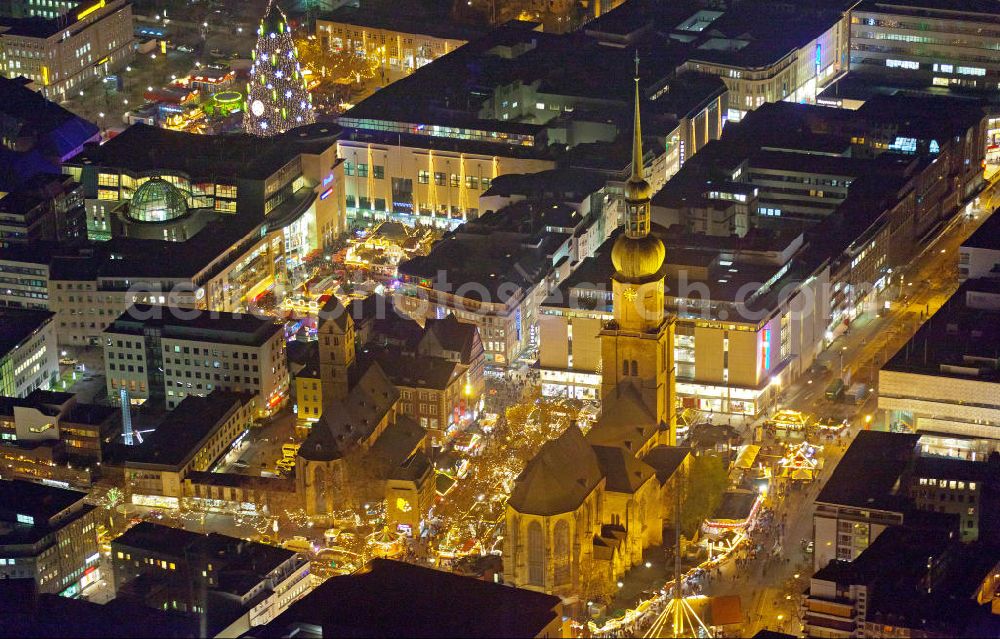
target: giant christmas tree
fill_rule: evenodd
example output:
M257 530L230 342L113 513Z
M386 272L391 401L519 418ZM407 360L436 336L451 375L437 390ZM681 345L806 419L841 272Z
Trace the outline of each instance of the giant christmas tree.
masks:
M297 57L297 53L285 15L274 1L270 0L258 32L258 39L252 55L253 59L247 91L244 120L244 130L252 135L263 136L275 135L292 128L315 122L315 115Z

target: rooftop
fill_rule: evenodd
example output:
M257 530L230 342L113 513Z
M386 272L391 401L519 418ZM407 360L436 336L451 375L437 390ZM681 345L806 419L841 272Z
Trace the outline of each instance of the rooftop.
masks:
M528 197L546 197L562 201L579 201L604 188L607 180L606 176L585 170L566 168L558 168L529 174L520 174L508 173L496 176L490 187L481 197L522 195Z
M290 629L302 624L322 627L324 635L351 636L470 637L535 637L557 619L562 606L558 597L492 583L420 566L384 559L373 559L363 571L350 575L333 577L293 604L272 622L258 631L258 636L267 637L287 636ZM452 614L442 614L443 609L451 610Z
M261 138L242 133L223 135L202 135L149 126L139 123L126 128L123 132L100 145L88 145L83 152L72 160L72 165L91 165L117 168L136 173L167 171L181 171L198 178L231 179L239 178L260 180L269 177L301 153L317 154L331 147L341 132L335 124L321 123L296 128L276 136Z
M1000 17L997 13L996 4L990 0L865 0L855 11L883 12L893 14L914 14L928 16L946 16L950 19L956 19L968 21L1000 23Z
M945 304L921 326L911 339L882 367L883 371L915 374L996 384L1000 382L1000 280L979 279L965 281Z
M962 247L1000 251L1000 215L990 215L975 232L962 243Z
M760 68L776 63L834 26L841 17L843 10L850 6L845 2L828 3L820 10L805 10L792 3L780 4L757 1L741 2L713 20L708 28L698 33L700 39L695 41L695 50L690 53L689 60L747 68ZM680 33L686 30L675 27Z
M250 396L216 389L204 397L192 395L186 397L164 419L153 431L145 436L143 443L132 446L120 446L126 464L144 464L171 467L182 466L199 452L204 441L220 427L221 423L231 413L250 400Z
M181 568L200 570L202 562L211 562L217 580L211 590L244 597L264 581L269 579L271 573L296 556L295 551L216 533L201 534L148 522L140 522L112 541L112 547L137 550L177 558L188 565ZM183 572L176 576L183 579L189 577ZM209 617L213 617L213 611L209 610ZM155 579L160 580L163 576L157 575Z
M99 135L98 127L46 98L40 93L29 89L22 78L11 79L0 77L0 93L4 98L0 103L0 113L10 119L4 127L11 127L18 132L16 136L33 140L32 148L38 150L46 157L62 159L89 141L95 141ZM4 22L0 18L0 26Z
M135 548L170 555L183 554L184 550L196 543L203 538L201 534L174 527L143 521L129 529L111 542L117 546Z
M426 286L445 291L467 290L466 298L498 304L506 303L514 293L511 287L512 283L525 292L543 279L550 269L550 263L547 259L544 251L534 247L528 247L513 239L485 242L479 237L465 239L460 237L461 226L458 231L447 236L435 245L430 254L414 258L400 264L398 270L400 275L418 283L427 282Z
M399 348L379 348L373 346L362 350L358 357L374 359L378 363L397 387L427 388L444 391L452 383L453 379L463 371L456 362L441 358L400 353Z
M627 449L616 446L605 446L595 445L593 448L603 473L606 478L606 490L620 493L633 494L655 474L655 469L643 461L639 461Z
M17 522L16 514L28 515L34 518L37 526L46 526L49 520L86 498L86 493L74 490L60 488L23 480L0 480L0 521Z
M307 460L327 461L341 458L352 447L370 437L381 420L396 403L399 397L399 392L389 377L378 364L373 362L367 365L349 391L346 400L331 402L331 406L326 406L319 421L314 423L298 454ZM361 369L364 362L358 362L352 368L356 370Z
M421 346L421 353L425 347L430 350L432 344L431 340L444 351L451 351L459 354L459 360L464 364L471 364L473 358L477 355L475 347L478 334L478 330L475 324L462 322L457 319L453 313L449 313L444 319L438 319L430 318L425 321L425 332Z
M603 471L598 457L593 448L576 425L571 425L556 439L547 441L536 455L528 463L516 481L509 501L510 507L520 513L539 515L551 515L575 511L593 491L603 478Z
M669 480L681 466L691 453L691 448L687 447L659 445L649 450L642 459L642 461L652 467L656 473L657 477L661 484Z
M557 232L572 234L581 228L585 219L572 206L550 199L523 199L512 202L496 211L489 211L474 220L466 223L454 232L463 239L468 236L488 236L492 239L521 237L526 244L540 245Z
M198 637L198 620L176 611L165 611L148 608L137 614L133 603L115 598L103 605L81 599L37 592L37 586L33 579L2 579L0 583L0 614L4 621L3 634L14 637L64 637L74 639L148 638L154 639Z
M283 330L281 325L269 320L252 315L217 311L199 311L192 314L190 310L176 307L135 303L124 312L104 331L110 334L144 335L144 331L154 328L160 329L162 338L256 346L262 346Z
M816 499L817 502L852 507L895 510L902 506L902 499L894 494L897 483L902 475L912 465L920 435L874 431L860 431L851 444Z

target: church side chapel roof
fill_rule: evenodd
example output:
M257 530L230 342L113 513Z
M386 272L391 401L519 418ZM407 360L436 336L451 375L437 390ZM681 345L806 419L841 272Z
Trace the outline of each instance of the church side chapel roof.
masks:
M529 462L517 480L508 504L519 513L547 516L575 511L593 491L604 477L596 454L577 426L573 424L558 438L545 443L537 455Z
M317 461L328 461L340 458L347 449L370 436L376 426L397 401L399 392L380 366L373 361L350 391L346 401L336 401L325 407L321 419L314 424L299 453L305 459Z
M626 449L616 446L593 446L597 458L606 479L606 490L613 492L631 494L635 493L655 474L655 470L647 464L637 459Z
M690 447L660 445L653 448L642 458L643 462L653 468L660 483L664 484L671 479L692 451Z
M654 414L648 409L639 391L631 384L620 384L616 392L603 400L602 414L586 437L592 445L623 446L633 449L638 449L656 433L660 426Z
M426 436L426 431L414 420L405 416L400 416L395 423L389 425L372 446L370 453L373 457L393 469L392 473L394 477L398 474L403 475L401 467L412 458ZM424 462L428 463L425 456L423 462L418 461L413 470L417 470ZM417 476L422 475L422 471Z

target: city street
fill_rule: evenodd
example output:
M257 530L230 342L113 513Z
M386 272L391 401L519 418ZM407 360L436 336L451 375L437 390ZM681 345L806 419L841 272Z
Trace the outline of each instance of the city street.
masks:
M925 319L937 311L957 288L958 248L988 217L1000 198L997 185L1000 174L993 174L993 179L978 197L979 205L959 214L912 261L908 267L895 274L893 286L903 290L888 309L879 315L867 314L854 322L849 331L834 340L817 359L819 366L783 391L779 404L817 417L849 417L851 426L833 442L823 442L825 465L817 480L788 492L786 496L770 495L768 502L779 525L778 532L753 559L739 567L733 559L720 563L717 573L710 572L702 586L702 593L713 596L739 595L745 622L739 636L751 636L762 629L800 633L799 608L812 571L812 555L805 551L805 543L812 540L815 500L826 480L833 472L856 433L866 427L885 429L877 417L877 376L879 367L909 340ZM837 375L854 382L863 381L874 389L863 404L856 405L845 400L831 401L825 397L825 388ZM672 637L672 622L663 610L647 628L647 636ZM775 442L775 437L765 435L764 445Z
M998 199L997 175L979 197L980 207L974 207L971 216L962 212L899 275L904 291L900 299L893 302L891 310L880 317L867 317L856 323L848 333L835 340L818 360L828 365L829 373L807 377L785 391L783 405L822 417L845 407L844 402L832 402L823 396L826 386L840 370L842 357L844 374L852 380L868 382L875 390L863 405L856 408L857 416L843 444L827 445L823 475L806 492L791 496L775 510L789 519L783 541L785 553L794 560L783 566L756 566L743 576L744 585L735 587L736 593L742 595L749 623L742 633L748 637L762 628L798 632L799 624L790 625L797 615L799 597L811 572L811 556L798 553L800 540L812 538L812 519L815 506L814 501L824 482L832 473L851 439L865 424L864 416L873 415L872 427L884 428L877 416L877 375L879 367L909 339L925 319L944 304L957 287L958 248L989 216ZM783 587L793 581L799 591L793 592ZM722 577L719 594L729 594Z

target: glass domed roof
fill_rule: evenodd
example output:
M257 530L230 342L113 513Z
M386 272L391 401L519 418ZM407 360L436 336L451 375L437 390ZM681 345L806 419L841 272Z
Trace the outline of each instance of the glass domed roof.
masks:
M183 192L173 185L161 178L153 178L141 185L135 192L132 198L129 210L129 217L139 222L165 222L181 217L187 213L187 202Z

